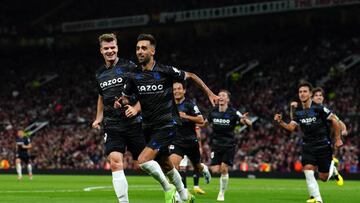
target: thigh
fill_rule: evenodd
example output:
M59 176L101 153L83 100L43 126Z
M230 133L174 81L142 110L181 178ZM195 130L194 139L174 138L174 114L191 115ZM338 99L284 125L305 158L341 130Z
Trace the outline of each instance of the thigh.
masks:
M131 152L133 159L134 160L138 160L138 157L142 151L145 147L145 139L142 132L141 125L135 125L128 129L128 130L126 138L126 142L127 150Z
M175 154L181 157L182 158L184 157L186 149L183 147L175 144L171 144L169 147L169 153L172 154L170 155Z
M223 153L220 151L212 151L211 154L211 166L221 165L222 161L222 159Z
M154 150L156 150L160 153L159 154L166 156L169 156L169 147L171 144L175 136L175 128L173 127L169 127L165 128L151 130L148 130L144 131L145 135L148 136L148 141L146 146Z
M320 173L328 173L329 171L332 159L332 150L330 146L325 146L316 149L316 158L317 162L318 170Z
M177 154L171 154L170 156L170 160L174 166L178 169L180 165L180 163L181 163L183 159L182 156L181 156Z
M124 135L119 131L112 130L110 131L105 131L104 137L105 145L105 153L107 156L112 152L119 152L123 154L125 153L125 142Z
M226 150L223 154L222 159L222 163L224 163L228 166L233 166L233 162L235 154L235 148L233 148Z
M198 143L194 143L191 147L190 146L186 152L187 157L188 156L191 161L192 165L195 166L200 163L201 155L200 157L199 145Z
M316 157L313 150L311 146L303 146L301 160L303 166L309 165L318 166L317 163Z

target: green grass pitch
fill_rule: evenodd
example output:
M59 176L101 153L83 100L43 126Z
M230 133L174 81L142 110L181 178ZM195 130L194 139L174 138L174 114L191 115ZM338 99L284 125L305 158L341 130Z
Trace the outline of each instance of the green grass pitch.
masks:
M9 203L113 203L117 202L112 187L111 176L80 176L50 175L35 175L34 180L30 181L26 175L21 181L16 180L16 175L0 175L0 202ZM299 202L304 203L307 197L307 193L305 180L273 179L254 179L230 178L228 191L226 193L225 202L238 203L238 202L249 203L284 203ZM160 203L164 202L164 196L159 184L156 183L151 177L145 176L127 176L129 187L129 194L130 202L135 203ZM319 182L319 184L324 203L360 203L360 181L346 181L343 187L336 186L335 181L325 183ZM196 195L196 202L201 203L215 203L219 186L219 178L213 178L209 185L205 185L202 178L200 185L207 193L204 195ZM192 178L188 177L189 188L192 189Z

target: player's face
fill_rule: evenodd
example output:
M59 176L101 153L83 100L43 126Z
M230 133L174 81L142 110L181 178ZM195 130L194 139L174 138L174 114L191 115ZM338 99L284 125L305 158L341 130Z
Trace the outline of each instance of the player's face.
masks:
M23 136L24 138L24 132L21 130L20 129L17 133L18 137L22 138Z
M183 87L184 86L180 83L174 83L173 86L173 91L174 97L176 100L180 100L183 99L186 91Z
M299 93L299 98L301 102L305 102L311 98L312 94L309 87L305 86L301 87L299 89L298 95Z
M218 97L219 95L219 105L224 105L229 103L229 97L227 93L225 92L219 92Z
M150 41L146 40L141 40L140 42L139 40L136 46L136 55L139 63L143 65L144 65L148 64L153 56L154 56L155 52L155 47L150 44Z
M115 61L117 57L118 49L117 42L114 40L110 42L103 41L101 42L100 51L103 56L104 60L107 61Z
M318 104L322 104L324 100L324 98L322 92L318 91L319 92L315 92L313 96L313 101Z

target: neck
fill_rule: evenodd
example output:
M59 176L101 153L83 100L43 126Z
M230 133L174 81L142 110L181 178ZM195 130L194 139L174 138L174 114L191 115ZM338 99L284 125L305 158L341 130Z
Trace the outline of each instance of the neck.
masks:
M225 104L223 105L219 105L219 111L221 112L225 112L227 110L228 106L229 105Z
M105 61L105 64L107 68L111 68L111 67L115 66L119 59L117 56L116 59L112 61Z
M185 99L185 97L183 97L179 99L175 99L175 103L178 104L182 103Z
M151 71L152 70L155 63L154 59L152 57L149 62L147 64L143 65L142 66L143 70L146 70Z
M313 100L309 99L304 102L302 102L302 105L304 109L306 109L310 108L310 106L312 102L312 101Z

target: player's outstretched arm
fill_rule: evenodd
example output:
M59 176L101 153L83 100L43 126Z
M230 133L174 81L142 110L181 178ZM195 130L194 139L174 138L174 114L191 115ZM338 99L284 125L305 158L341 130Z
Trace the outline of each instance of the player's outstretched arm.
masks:
M341 130L341 135L343 136L347 136L348 134L347 128L343 121L339 120L339 122Z
M23 147L21 148L28 149L32 148L32 144L30 143L26 145L21 146Z
M204 124L205 121L202 115L192 116L180 111L179 114L182 119L184 119L194 122L195 124L199 124L200 125Z
M101 95L98 96L97 111L96 118L94 122L92 123L92 127L98 129L100 129L100 123L102 122L103 118L103 100Z
M294 122L286 123L282 120L282 115L280 114L275 114L274 117L274 121L276 121L280 126L289 131L293 132L295 130L297 125Z
M333 114L331 114L328 119L329 120L331 121L333 130L334 130L335 138L335 147L337 148L342 146L343 144L342 140L341 139L341 135L340 133L341 127L339 123L338 118Z
M243 124L247 125L248 126L252 126L252 122L248 117L248 112L245 113L241 115L243 116L240 118L240 122Z
M189 72L185 72L185 79L191 78L202 90L208 97L212 105L215 106L215 104L217 104L219 97L212 92L208 87L196 74Z

